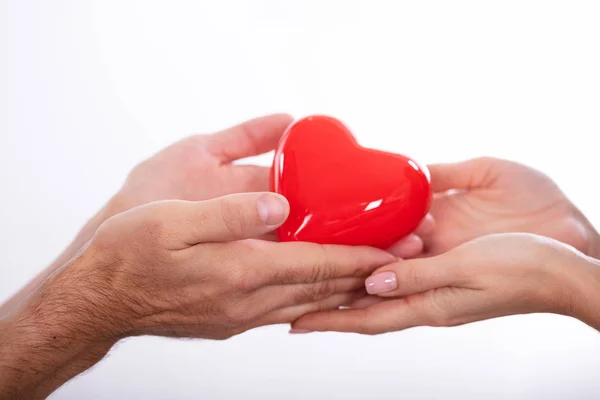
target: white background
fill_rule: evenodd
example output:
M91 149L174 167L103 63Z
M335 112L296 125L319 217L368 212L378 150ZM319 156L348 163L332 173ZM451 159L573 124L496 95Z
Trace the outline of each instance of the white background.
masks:
M84 223L120 185L131 166L168 144L193 132L210 132L258 115L283 111L299 117L312 113L328 113L345 121L364 145L404 153L426 163L489 155L514 159L538 167L552 176L596 225L600 225L597 143L600 130L600 6L598 2L512 1L497 2L267 1L10 1L0 0L0 274L0 299L6 299L62 250ZM499 319L451 329L422 328L376 337L334 334L288 335L285 325L261 329L224 342L137 338L122 342L100 365L55 393L55 399L241 399L591 399L600 397L600 335L577 321L555 316L535 315Z

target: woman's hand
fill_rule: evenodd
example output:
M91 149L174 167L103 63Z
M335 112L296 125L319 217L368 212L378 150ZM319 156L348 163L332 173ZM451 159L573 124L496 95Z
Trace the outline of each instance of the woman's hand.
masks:
M113 217L103 223L87 248L71 262L57 271L38 288L20 311L0 324L0 393L15 393L24 398L43 397L67 380L100 360L113 343L126 336L139 335L225 339L257 326L291 322L307 312L335 308L364 294L364 280L373 270L394 260L393 256L381 250L363 247L325 246L307 243L281 243L249 239L266 234L280 225L288 216L288 203L283 197L272 193L247 193L199 202L167 201L147 204Z
M558 241L530 234L496 234L477 239L460 246L449 252L435 257L403 261L378 269L366 282L366 288L371 295L351 304L350 309L314 313L301 317L292 325L295 330L353 332L369 334L377 334L421 326L451 326L508 315L543 312L567 315L578 318L600 330L600 267L597 261Z
M448 251L461 244L482 236L495 233L519 232L532 233L552 238L571 245L589 255L600 258L600 240L597 232L578 209L570 202L553 181L539 171L513 162L491 158L479 158L458 163L429 165L432 183L435 194L431 212L436 220L436 229L423 237L425 243L426 255L435 255Z

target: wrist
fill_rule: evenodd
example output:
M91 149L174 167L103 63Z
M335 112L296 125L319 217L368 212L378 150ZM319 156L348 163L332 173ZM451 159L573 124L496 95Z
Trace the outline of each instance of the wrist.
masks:
M96 298L101 291L101 282L95 282L94 275L88 273L90 267L102 268L87 250L50 277L30 296L25 305L0 323L0 393L16 393L16 398L44 398L65 382L87 369L102 359L118 339L112 332L106 320L110 321L109 311L100 309Z
M564 306L561 311L562 314L578 319L600 331L600 261L588 256L583 256L578 258L570 268L567 268L563 276L563 292Z

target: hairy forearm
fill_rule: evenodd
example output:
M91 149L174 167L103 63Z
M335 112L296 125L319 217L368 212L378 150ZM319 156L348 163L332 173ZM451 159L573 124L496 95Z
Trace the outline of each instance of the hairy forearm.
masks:
M57 327L52 325L38 324L31 326L26 322L22 324L6 325L0 329L0 398L29 399L44 399L63 384L100 361L108 352L115 342L111 340L101 341L93 341L85 340L69 327Z
M25 304L9 317L4 319L0 326L0 398L33 399L44 398L70 379L89 368L102 359L118 339L108 334L105 323L107 310L100 310L95 299L94 283L88 278L89 274L84 272L98 267L99 260L84 252L50 277L30 296Z
M65 250L46 268L39 273L35 277L4 303L0 305L0 321L9 317L20 309L29 297L57 270L66 264L80 253L84 247L91 239L100 225L107 219L114 215L122 212L123 204L118 193L84 226L75 238Z

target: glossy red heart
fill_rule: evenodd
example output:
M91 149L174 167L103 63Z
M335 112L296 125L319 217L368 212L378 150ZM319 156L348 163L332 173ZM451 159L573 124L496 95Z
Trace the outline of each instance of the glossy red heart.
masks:
M429 173L427 169L406 156L361 147L348 129L338 120L325 116L311 116L292 123L284 134L276 151L271 172L271 190L288 198L291 210L288 220L276 231L280 241L306 241L324 244L365 245L386 248L415 230L428 211L432 198Z

